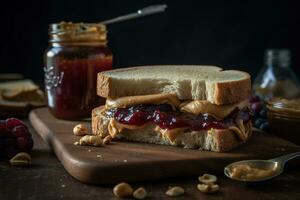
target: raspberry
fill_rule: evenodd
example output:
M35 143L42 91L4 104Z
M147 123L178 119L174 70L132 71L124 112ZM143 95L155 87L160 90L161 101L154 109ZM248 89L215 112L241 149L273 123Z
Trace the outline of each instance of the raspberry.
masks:
M259 96L255 95L256 96L252 96L249 100L250 103L260 102L261 100Z
M26 125L21 121L15 118L10 118L4 121L0 121L0 158L10 158L19 152L30 152L33 146L33 141L30 133Z
M259 113L263 106L262 102L254 102L256 103L252 103L250 106L251 111L252 109L252 112L257 113Z
M31 149L33 145L33 142L31 138L28 138L21 137L17 138L18 149L22 152L29 152Z
M27 128L27 127L21 120L14 118L9 118L4 122L6 122L6 126L10 129L11 129L16 126L23 126Z
M30 151L31 147L31 143L32 145L31 141L33 140L22 137L20 137L17 139L18 149L23 152L27 152Z
M27 145L27 140L23 137L19 137L17 138L18 148L22 151L26 151Z
M31 137L31 136L27 128L23 126L19 125L20 126L13 127L11 131L12 134L16 137L23 137L27 138Z

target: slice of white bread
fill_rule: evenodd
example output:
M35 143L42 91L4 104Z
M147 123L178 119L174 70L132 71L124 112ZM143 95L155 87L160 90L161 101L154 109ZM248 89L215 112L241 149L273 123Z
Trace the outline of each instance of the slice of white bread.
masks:
M213 151L218 152L223 152L228 151L243 143L232 130L226 129L215 129L195 131L188 130L178 136L174 142L171 142L168 138L154 130L155 129L153 124L147 124L141 128L133 130L129 129L125 129L120 133L116 135L116 139L123 139L129 141L141 142L148 143L168 145L177 146L182 146L186 148L195 148L203 150ZM103 137L107 136L109 133L108 127L111 120L104 115L103 116L104 106L96 108L92 111L92 130L94 135L99 135ZM245 131L251 131L251 123L250 121L245 124L245 126L248 130Z
M24 80L10 81L8 82L0 83L0 117L8 117L12 116L17 117L25 117L31 109L43 106L45 105L45 100L44 93L40 90L38 86L28 79Z
M145 66L119 69L102 72L98 74L97 91L97 95L107 98L116 98L126 96L147 95L151 94L168 93L176 94L180 100L207 100L214 104L220 105L238 102L249 97L251 90L251 82L249 73L233 70L229 70L223 71L220 67L210 66L184 65L171 65L165 66L161 65L159 66Z
M28 79L24 79L26 80L9 81L11 82L0 83L0 97L1 99L15 102L31 102L34 104L39 104L44 103L44 94L39 88L39 87L30 80Z

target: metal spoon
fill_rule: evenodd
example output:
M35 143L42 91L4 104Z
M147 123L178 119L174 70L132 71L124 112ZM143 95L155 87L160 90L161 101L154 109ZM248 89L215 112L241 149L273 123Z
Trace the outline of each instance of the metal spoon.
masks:
M246 182L256 182L265 181L273 178L280 175L283 172L286 162L292 159L300 156L300 152L296 152L294 153L293 153L278 157L273 159L267 160L245 160L237 162L232 163L228 165L224 168L224 174L228 177L235 180ZM274 171L270 175L253 178L249 179L240 177L232 177L231 174L231 170L236 166L240 165L243 164L250 166L252 168L260 169L265 170L272 170Z
M144 8L140 9L137 11L136 12L124 15L111 19L96 23L97 24L104 24L106 25L114 23L120 22L137 18L153 14L163 12L166 10L167 6L166 4L161 4L163 5L154 5L148 6ZM94 23L88 23L91 25L96 24Z
M120 22L137 18L149 15L158 13L163 12L167 9L167 5L165 4L161 4L163 5L153 5L145 7L133 13L128 14L124 15L118 17L103 21L95 23L80 23L80 25L81 29L77 30L76 31L76 35L85 33L87 28L91 26L106 25L114 23ZM56 34L64 34L68 31L57 31Z

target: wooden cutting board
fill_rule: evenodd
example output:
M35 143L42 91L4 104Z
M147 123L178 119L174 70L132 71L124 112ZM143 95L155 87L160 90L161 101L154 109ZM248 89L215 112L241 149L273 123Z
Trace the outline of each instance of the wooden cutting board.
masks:
M49 113L47 108L40 108L30 112L30 121L37 132L51 147L67 171L75 178L83 182L99 184L114 183L122 181L136 181L153 180L171 177L176 177L197 176L203 173L209 173L222 174L224 166L232 162L245 159L267 159L296 151L300 151L300 147L277 137L264 133L256 132L250 141L230 152L224 153L219 153L186 149L168 146L126 142L113 142L112 144L101 147L79 146L72 145L81 138L72 134L72 129L79 121L67 121L56 119ZM91 129L90 122L79 122L85 124Z

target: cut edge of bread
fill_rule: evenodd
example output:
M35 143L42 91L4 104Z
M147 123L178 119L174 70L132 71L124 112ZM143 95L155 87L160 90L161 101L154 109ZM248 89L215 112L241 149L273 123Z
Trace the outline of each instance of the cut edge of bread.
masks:
M214 66L206 66L180 65L168 66L161 65L157 66L145 66L125 68L112 70L98 73L97 88L97 94L102 97L107 98L116 98L126 96L130 96L145 95L167 93L176 94L179 99L184 100L207 100L213 104L220 105L233 103L241 101L249 97L251 92L251 82L250 75L245 72L234 70L222 70L221 68ZM186 68L194 68L200 72L205 73L210 70L212 74L224 73L223 74L225 78L230 74L242 76L242 78L231 80L227 78L223 80L215 80L211 81L208 77L207 80L196 80L185 78L179 78L175 81L167 77L165 78L140 78L118 77L118 74L127 73L138 71L148 70L152 68L162 68L164 67L173 68L179 70L182 68L183 74Z
M243 143L236 135L232 130L226 129L214 129L195 131L186 131L178 136L174 142L170 142L170 140L162 135L154 131L154 124L148 124L142 128L133 130L125 129L117 135L116 139L121 140L132 141L137 142L157 144L175 146L181 146L185 148L196 149L218 152L222 152L229 151ZM110 119L106 117L102 114L103 110L103 106L96 108L92 111L92 130L94 135L99 135L103 137L109 134L108 131L108 126ZM251 125L248 126L251 130ZM250 121L246 123L251 123Z

